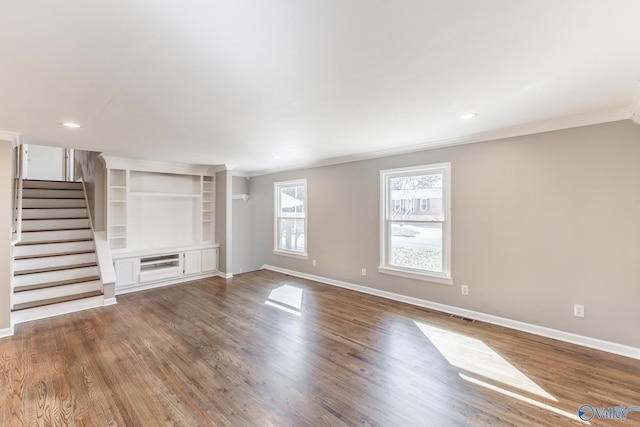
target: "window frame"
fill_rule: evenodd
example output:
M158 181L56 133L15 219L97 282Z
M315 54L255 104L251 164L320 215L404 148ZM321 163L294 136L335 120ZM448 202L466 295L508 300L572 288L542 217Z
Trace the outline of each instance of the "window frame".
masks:
M303 259L308 259L308 193L307 178L303 179L274 182L274 248L273 253L277 255ZM280 216L281 211L280 206L281 201L280 200L281 188L290 187L294 187L297 186L303 186L305 195L304 204L304 217L299 219L304 219L304 251L302 252L294 251L281 248L280 247L279 224L280 220L286 218Z
M377 270L381 273L393 275L406 278L449 285L453 284L451 273L451 162L422 165L408 167L380 170L380 264ZM389 212L390 188L389 183L391 178L403 176L424 175L442 172L443 176L443 207L444 221L421 221L425 223L442 223L442 273L406 268L389 264L390 242L389 234L391 231L391 225L394 221L388 217Z

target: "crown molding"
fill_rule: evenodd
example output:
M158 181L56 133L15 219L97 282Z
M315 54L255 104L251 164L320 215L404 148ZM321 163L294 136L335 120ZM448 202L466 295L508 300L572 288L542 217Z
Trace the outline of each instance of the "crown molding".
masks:
M629 107L622 107L614 109L593 113L564 117L518 125L475 134L448 139L430 141L421 144L340 157L331 158L323 161L296 165L275 169L269 169L247 173L251 177L265 175L281 172L333 165L421 151L438 148L496 140L561 130L630 119L632 114Z
M11 142L14 148L22 144L22 139L21 134L15 132L0 130L0 140Z

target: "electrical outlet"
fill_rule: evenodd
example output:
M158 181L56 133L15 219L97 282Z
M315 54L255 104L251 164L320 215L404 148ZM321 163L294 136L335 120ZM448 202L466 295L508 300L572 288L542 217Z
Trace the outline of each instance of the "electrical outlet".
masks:
M316 267L317 265L315 258L312 262L313 267Z
M361 273L362 276L366 276L367 272L366 273L366 268L362 268Z
M585 316L585 309L583 305L574 304L574 316L584 318Z
M469 290L467 285L461 285L461 294L464 295L469 295Z

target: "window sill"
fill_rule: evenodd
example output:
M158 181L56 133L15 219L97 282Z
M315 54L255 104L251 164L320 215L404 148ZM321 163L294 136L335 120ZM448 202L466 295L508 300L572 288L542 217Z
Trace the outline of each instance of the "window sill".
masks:
M412 279L440 284L449 285L453 285L453 279L448 276L414 272L390 267L379 266L377 270L381 273Z
M279 250L275 250L272 252L276 255L283 256L300 259L306 260L309 258L308 257L307 253L302 253L288 252Z

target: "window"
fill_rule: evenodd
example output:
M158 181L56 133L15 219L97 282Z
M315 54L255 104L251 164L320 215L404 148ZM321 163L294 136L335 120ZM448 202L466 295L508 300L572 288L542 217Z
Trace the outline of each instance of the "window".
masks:
M439 164L381 171L381 260L379 272L452 285L450 267L450 163Z
M307 246L306 217L307 191L306 180L295 180L297 181L279 182L275 183L275 238L274 253L278 254L304 258L306 259L307 255L306 250Z

